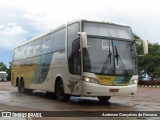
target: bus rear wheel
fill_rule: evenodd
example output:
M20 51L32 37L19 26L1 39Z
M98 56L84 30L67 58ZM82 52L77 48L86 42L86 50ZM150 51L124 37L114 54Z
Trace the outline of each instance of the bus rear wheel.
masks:
M112 97L110 96L98 96L97 99L98 97L99 101L103 102L107 101Z
M58 80L56 84L56 96L58 100L63 101L68 101L70 97L70 95L64 93L64 88L62 80Z
M34 91L31 89L26 89L24 86L24 82L20 81L22 82L18 83L18 92L22 94L26 93L29 94L30 94Z
M18 85L18 92L20 93L24 93L24 83L23 82L19 82Z

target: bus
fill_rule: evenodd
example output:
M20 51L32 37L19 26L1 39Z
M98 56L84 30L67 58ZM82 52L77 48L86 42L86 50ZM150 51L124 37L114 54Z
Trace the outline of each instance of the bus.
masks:
M0 81L2 81L6 82L7 80L7 73L4 71L0 71Z
M136 93L137 89L138 76L137 63L137 55L134 36L130 27L126 25L116 24L118 23L104 22L85 20L76 20L63 25L57 28L46 33L40 35L18 46L14 49L13 54L11 77L11 84L18 88L19 93L31 92L35 90L45 91L47 93L54 93L58 100L65 101L69 100L70 96L76 96L97 97L101 101L107 101L113 96L132 96ZM147 54L148 49L147 44L144 40L144 54Z

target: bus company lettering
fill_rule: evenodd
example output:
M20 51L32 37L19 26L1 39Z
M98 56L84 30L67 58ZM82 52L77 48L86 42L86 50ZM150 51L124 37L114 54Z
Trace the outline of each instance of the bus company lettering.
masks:
M115 80L115 76L104 76L98 75L96 76L99 83L105 85L103 84L107 84L112 83L113 80Z
M111 80L111 77L106 76L102 76L101 75L100 80L106 79L107 80Z

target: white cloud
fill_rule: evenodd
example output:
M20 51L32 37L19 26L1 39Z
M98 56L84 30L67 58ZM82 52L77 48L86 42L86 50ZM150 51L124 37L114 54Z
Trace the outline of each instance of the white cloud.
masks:
M4 28L0 30L0 37L1 35L0 42L0 47L2 48L9 49L13 49L16 45L25 40L26 40L26 37L25 37L27 33L26 31L21 28L18 24L14 23L8 23Z
M4 28L4 25L0 25L0 30Z
M30 18L28 18L25 16L24 15L28 12L21 9L15 8L12 5L12 8L9 4L9 6L4 5L2 10L0 6L0 17L1 15L3 19L0 19L0 48L2 48L10 50L17 46L16 45L21 43L33 37L42 32L46 31L46 28L44 23L39 21L39 18L43 18L43 16L39 14L34 14L34 12ZM1 3L0 5L1 7ZM34 19L31 19L32 18Z
M1 15L0 24L0 49L2 53L6 51L10 51L18 44L50 29L54 28L67 22L71 20L78 19L90 19L104 21L110 21L127 24L132 28L133 32L143 39L148 40L152 43L156 42L160 43L160 33L159 35L160 27L160 17L159 13L160 9L159 4L160 6L159 0L0 0L0 17ZM12 53L6 53L6 56ZM5 61L11 61L9 58ZM2 54L0 58L4 57Z
M137 34L144 39L151 40L149 41L156 42L154 41L160 39L160 36L157 36L153 34L148 34L151 28L150 29L151 25L153 31L157 31L156 27L160 25L160 17L159 13L160 9L159 4L159 0L103 0L22 0L6 0L2 2L0 2L0 6L9 6L15 8L20 11L24 11L23 12L20 17L15 17L17 16L16 12L8 12L8 9L6 15L10 18L14 19L14 22L17 22L21 28L23 30L27 32L25 37L28 38L32 37L37 34L46 31L49 29L54 28L71 20L82 18L87 19L92 19L106 21L111 21L118 22L130 25L133 29L134 30L133 32ZM0 30L3 26L3 23L1 27L0 25Z
M158 31L158 28L155 32L155 30L150 30L148 33L149 35L154 37L155 38L160 38L160 33L159 35L160 27ZM154 42L155 43L160 43L160 40L159 39L155 39Z

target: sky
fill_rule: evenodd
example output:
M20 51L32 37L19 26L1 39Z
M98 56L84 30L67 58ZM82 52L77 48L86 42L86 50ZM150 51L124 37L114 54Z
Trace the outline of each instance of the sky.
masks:
M160 13L159 15L160 7L160 0L0 0L0 61L4 62L8 67L10 62L12 61L12 52L15 47L19 44L49 30L55 28L68 22L68 21L72 21L78 19L85 19L103 21L110 21L129 25L132 29L133 32L141 38L150 42L151 43L160 43Z

